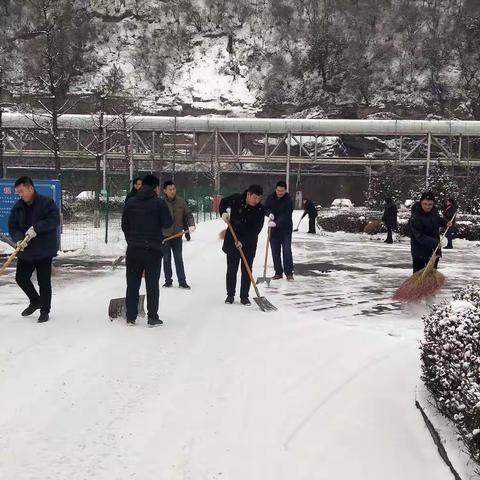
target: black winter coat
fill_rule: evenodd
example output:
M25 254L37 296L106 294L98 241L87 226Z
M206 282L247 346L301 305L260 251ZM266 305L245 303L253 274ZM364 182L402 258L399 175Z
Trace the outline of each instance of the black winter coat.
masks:
M310 200L307 200L304 206L304 213L301 218L304 218L307 214L309 217L313 217L316 218L318 215L318 213L314 203Z
M23 240L26 232L32 225L38 235L30 241L24 251L19 253L18 258L26 260L39 260L56 256L58 249L58 233L57 229L60 223L60 215L58 207L52 199L42 195L36 194L31 205L27 205L22 199L18 200L12 208L9 219L9 233L12 239L16 242Z
M257 243L259 234L263 228L265 212L263 205L259 204L253 207L246 204L246 199L247 191L242 194L236 194L223 198L220 203L219 208L220 214L226 213L227 208L231 207L230 222L236 234L238 239L242 244L245 249L256 250ZM238 251L229 229L227 229L222 249L226 254Z
M129 199L124 208L122 216L122 227L128 246L161 251L163 238L162 229L170 227L173 222L170 212L164 200L160 199L152 187L145 185L134 196Z
M265 216L273 213L276 226L272 230L272 236L280 236L286 233L292 232L293 228L292 214L294 209L294 205L291 196L287 193L279 199L274 191L267 199L265 203Z
M411 238L411 249L412 257L425 259L430 258L438 244L440 237L439 231L441 227L446 227L447 221L441 217L437 208L433 207L432 211L428 213L424 212L419 202L412 206L412 215L409 221L409 226ZM441 249L436 253L441 257Z
M387 203L383 214L382 220L388 228L395 230L398 228L397 207L393 202L391 203Z

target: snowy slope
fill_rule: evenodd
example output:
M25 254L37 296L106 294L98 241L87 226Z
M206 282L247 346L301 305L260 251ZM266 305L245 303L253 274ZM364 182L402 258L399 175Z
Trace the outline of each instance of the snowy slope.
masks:
M52 321L42 326L19 316L18 291L13 285L1 286L0 300L12 299L14 304L2 306L0 350L0 479L98 480L127 479L332 480L358 479L381 480L446 480L450 478L414 405L414 393L419 374L417 341L410 336L393 337L377 331L328 322L324 313L298 314L276 295L278 313L264 314L254 307L223 305L225 260L216 235L223 227L220 220L200 225L191 243L185 245L187 277L193 288L190 292L173 289L161 292L161 315L166 325L155 329L145 329L143 321L133 329L107 319L106 310L109 298L124 294L124 270L104 273L95 278L67 282L55 292Z

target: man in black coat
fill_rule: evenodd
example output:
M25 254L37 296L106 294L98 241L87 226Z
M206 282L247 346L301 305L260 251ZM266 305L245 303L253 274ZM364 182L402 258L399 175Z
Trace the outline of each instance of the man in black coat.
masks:
M126 273L127 283L126 298L127 324L135 324L138 313L138 307L139 291L144 271L147 296L147 313L149 326L159 325L163 323L158 317L159 297L159 282L161 269L163 229L172 226L172 218L166 203L158 197L159 193L159 179L152 175L147 175L143 180L143 184L138 193L127 202L124 208L122 216L122 228L128 245L126 255Z
M30 239L26 247L18 255L16 274L16 282L29 298L30 305L22 312L22 316L29 316L40 308L39 324L48 321L51 307L52 290L51 285L51 278L52 258L57 255L58 247L58 234L57 229L60 222L60 216L58 208L52 199L37 193L30 177L21 177L15 183L16 192L21 197L12 208L9 219L9 232L12 239L16 242L20 242L28 235ZM31 275L36 271L39 288L39 294L31 281Z
M301 218L301 221L307 214L309 218L309 228L307 233L315 234L316 232L316 224L315 226L316 219L318 215L317 209L312 201L306 198L303 201L304 212Z
M438 244L440 240L439 230L452 224L441 217L438 210L434 205L434 195L430 192L425 192L421 197L420 202L415 203L412 208L412 215L409 221L409 226L411 238L411 249L413 264L413 271L414 273L424 268L427 264ZM442 256L440 248L437 252L438 256ZM434 267L438 267L438 259Z
M275 272L273 279L275 280L283 278L283 273L286 274L287 280L294 281L293 271L294 267L293 262L291 246L293 226L292 215L294 208L293 200L287 192L287 186L285 181L279 181L274 192L268 196L265 205L265 211L270 220L268 225L272 229L270 242ZM281 255L283 249L283 266Z
M235 242L229 228L226 232L222 249L227 256L227 270L226 279L227 297L224 303L233 304L236 290L238 268L241 261L240 250L241 247L250 267L252 266L256 251L258 236L263 227L265 211L261 203L263 192L262 187L253 184L242 194L236 194L222 199L219 206L219 211L224 221L231 224L238 238L238 243ZM241 273L241 280L240 297L242 305L250 305L249 292L251 281L242 261Z
M387 238L384 243L393 244L393 237L392 232L398 230L398 223L397 208L395 204L391 198L386 198L385 203L385 207L383 215L382 220L385 225L387 229Z

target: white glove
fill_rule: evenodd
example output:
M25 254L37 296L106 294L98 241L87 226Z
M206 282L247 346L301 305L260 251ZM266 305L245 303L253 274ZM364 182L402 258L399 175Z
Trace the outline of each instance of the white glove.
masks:
M17 245L17 248L19 248L19 251L24 251L25 247L26 249L27 244L21 245L22 243L22 241L18 241L16 245Z
M230 214L228 212L224 212L221 216L223 220L225 223L229 223L230 219Z
M270 220L268 223L268 227L271 228L272 228L276 227L276 223L274 221Z
M190 226L188 229L189 233L193 233L196 229L196 227L194 226Z
M31 239L35 238L37 235L37 233L35 231L33 226L27 230L25 235L27 236L27 234L30 238Z
M272 213L270 213L268 217L269 219L273 221L275 218L274 214Z
M235 245L237 249L241 249L243 246L241 242L240 241L236 241L238 242L235 242Z

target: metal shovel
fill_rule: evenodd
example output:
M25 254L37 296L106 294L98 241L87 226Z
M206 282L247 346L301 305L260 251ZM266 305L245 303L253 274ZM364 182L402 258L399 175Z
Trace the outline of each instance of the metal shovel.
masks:
M266 276L267 266L268 256L269 246L271 235L271 227L268 227L267 241L266 246L265 254L264 265L263 277L258 277L257 280L257 284L259 284L265 282L268 288L270 286L271 278Z
M125 296L121 298L111 299L109 305L108 311L109 317L111 321L118 318L125 319L126 317L126 301ZM139 295L138 304L138 315L145 316L144 301L145 303L145 295L141 294L143 295Z
M238 249L240 253L243 262L246 270L257 295L254 300L262 311L276 311L277 309L274 305L269 302L266 298L260 295L258 288L249 265L247 260L244 254L242 247L239 246ZM236 245L238 243L238 239L232 226L230 222L228 222L228 226Z

